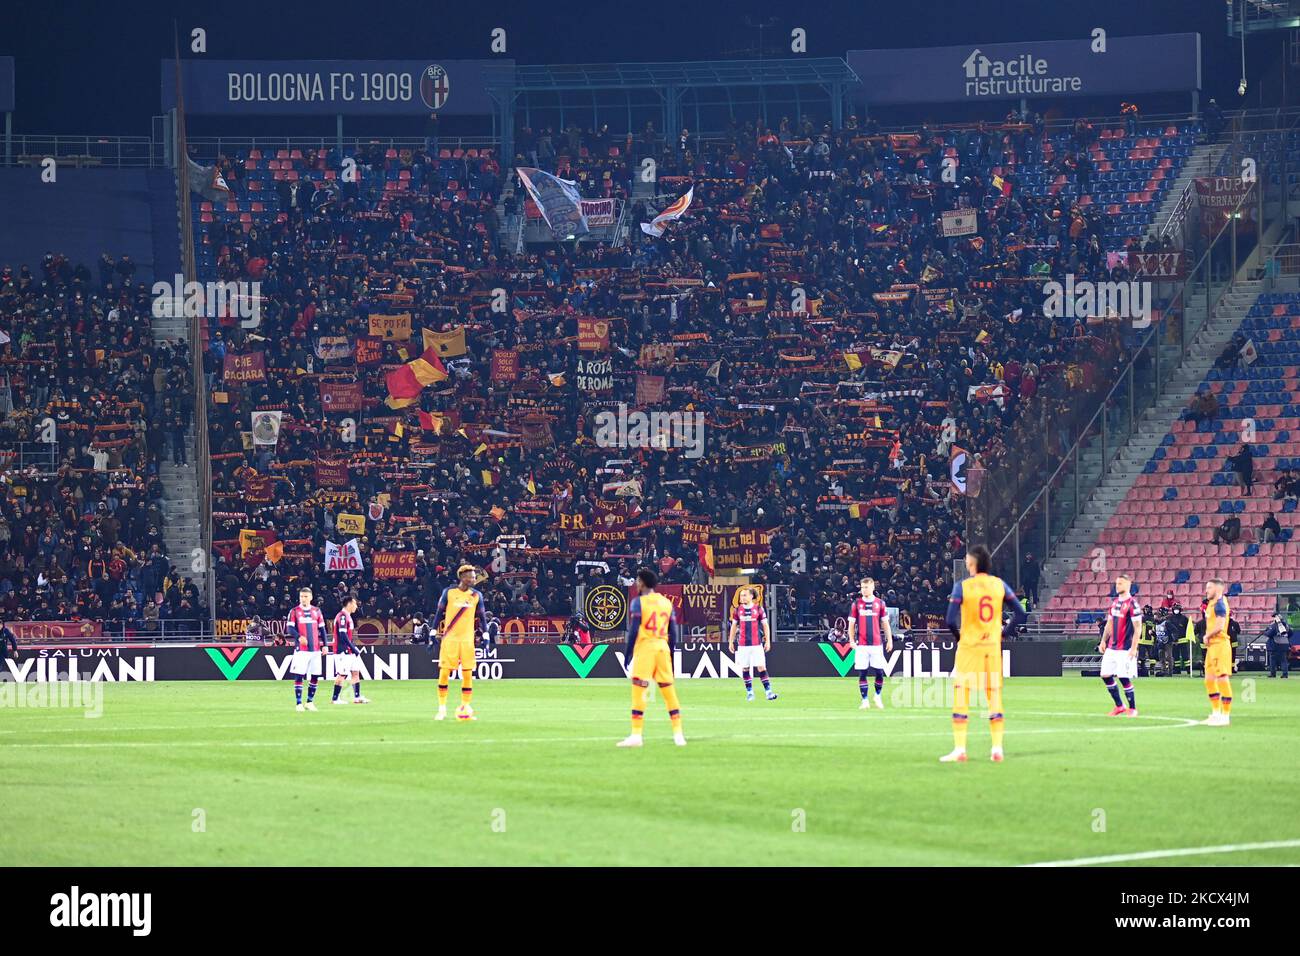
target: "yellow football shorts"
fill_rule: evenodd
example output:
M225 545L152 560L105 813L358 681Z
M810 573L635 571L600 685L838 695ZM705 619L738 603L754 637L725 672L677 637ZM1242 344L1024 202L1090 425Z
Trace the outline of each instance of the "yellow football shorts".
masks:
M444 638L440 647L439 657L440 667L455 669L459 667L466 667L472 670L475 664L475 649L473 637Z
M667 640L638 640L634 648L631 672L631 676L636 679L664 684L673 682L673 668L672 657Z
M1217 642L1206 647L1205 672L1207 676L1232 676L1232 650L1229 642Z
M1002 657L1000 648L964 648L959 645L956 654L952 676L955 681L973 692L980 688L991 690L1002 688Z

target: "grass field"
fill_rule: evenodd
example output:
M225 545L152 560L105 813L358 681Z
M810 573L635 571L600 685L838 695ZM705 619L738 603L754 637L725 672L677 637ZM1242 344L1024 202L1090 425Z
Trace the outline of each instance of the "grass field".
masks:
M647 708L646 747L638 752L612 746L627 730L628 684L613 680L479 681L475 698L479 721L434 723L431 682L368 683L372 706L330 706L326 689L319 713L295 713L288 684L255 682L122 683L105 685L100 718L67 708L0 707L0 861L12 865L473 865L477 864L788 865L1004 865L1229 845L1230 852L1141 859L1143 865L1300 864L1300 788L1295 771L1300 740L1300 682L1239 675L1231 728L1190 726L1208 711L1199 679L1139 680L1140 718L1107 718L1110 700L1096 678L1016 679L1007 684L1007 762L989 762L987 726L972 713L970 764L939 765L951 742L947 707L919 682L897 680L886 687L887 710L860 713L855 681L814 678L778 681L779 701L746 703L739 680L679 682L689 747L673 747L660 698ZM1290 847L1239 849L1264 841L1290 841Z

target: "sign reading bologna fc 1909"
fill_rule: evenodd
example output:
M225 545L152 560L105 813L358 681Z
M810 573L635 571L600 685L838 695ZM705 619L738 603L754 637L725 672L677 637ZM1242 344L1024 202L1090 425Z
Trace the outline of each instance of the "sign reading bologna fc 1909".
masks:
M8 658L0 666L5 681L21 683L74 682L146 682L176 680L288 680L292 648L226 644L184 647L153 647L149 646L28 648L20 659ZM629 665L621 642L580 645L553 643L481 645L476 651L475 678L486 680L513 678L627 678ZM807 642L775 644L768 655L768 671L775 677L838 677L854 679L852 645ZM361 677L368 681L434 679L438 673L435 652L426 646L386 644L360 647ZM951 640L898 642L886 659L886 675L891 678L943 678L949 674L956 652ZM675 673L683 680L740 677L740 670L725 643L683 641L674 654ZM1009 677L1062 675L1060 643L1015 642L1003 646L1003 673ZM326 654L324 679L335 678L332 657Z
M197 115L418 115L436 112L451 115L481 115L493 112L494 104L487 90L494 78L504 78L514 66L511 60L224 60L190 59L180 61L186 113ZM161 65L162 109L175 107L175 61L166 58Z

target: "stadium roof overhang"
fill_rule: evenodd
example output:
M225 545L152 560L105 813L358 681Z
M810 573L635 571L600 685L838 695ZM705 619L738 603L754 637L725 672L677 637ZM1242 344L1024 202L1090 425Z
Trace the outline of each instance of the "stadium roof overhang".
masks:
M1241 37L1243 33L1250 35L1262 32L1300 27L1300 0L1230 0L1226 5L1228 36Z

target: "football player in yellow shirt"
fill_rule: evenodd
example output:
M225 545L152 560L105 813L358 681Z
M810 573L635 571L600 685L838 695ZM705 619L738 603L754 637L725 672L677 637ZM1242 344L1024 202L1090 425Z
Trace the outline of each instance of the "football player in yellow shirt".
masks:
M475 644L476 624L480 630L487 628L483 596L473 585L477 576L477 570L473 565L463 564L458 569L458 584L443 591L433 618L441 641L439 652L438 708L435 720L445 720L450 674L459 666L462 676L462 706L466 711L466 719L476 719L471 706L473 674L475 666Z
M1210 726L1228 726L1231 722L1229 717L1232 701L1232 689L1230 679L1232 673L1233 655L1228 629L1230 618L1230 610L1224 594L1225 584L1221 579L1215 578L1206 583L1205 633L1206 655L1204 665L1204 681L1211 707L1211 714L1202 724Z
M644 567L638 573L638 597L634 598L629 609L626 656L631 662L632 695L631 734L618 743L618 747L641 747L643 743L642 731L647 690L652 679L658 684L668 711L676 746L686 746L686 741L682 729L679 701L673 681L673 649L681 634L671 600L655 591L657 576L653 570Z
M970 699L976 687L983 687L987 693L992 741L991 760L1000 762L1004 759L1003 750L1002 664L1001 643L1002 637L1014 635L1016 628L1027 620L1027 615L1011 588L1001 579L990 574L991 554L984 545L974 545L968 549L965 561L969 577L954 584L945 620L959 643L952 675L954 696L952 719L954 742L954 750L939 759L943 762L965 762ZM1012 609L1013 618L1004 631L1003 610L1006 605Z

